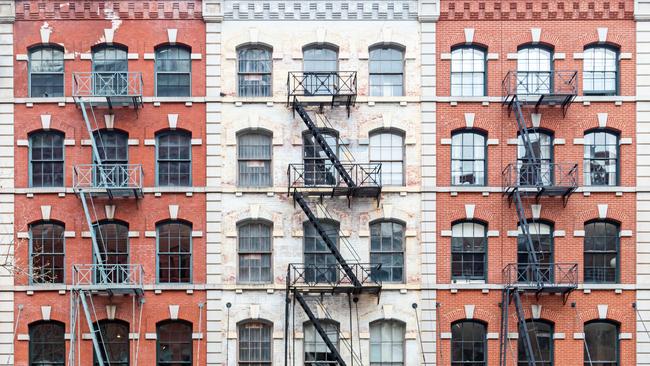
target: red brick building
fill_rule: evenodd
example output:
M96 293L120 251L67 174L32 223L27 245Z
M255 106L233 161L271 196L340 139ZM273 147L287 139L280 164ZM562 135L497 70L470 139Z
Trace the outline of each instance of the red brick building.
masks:
M15 256L18 269L15 279L15 365L26 365L45 360L80 365L92 364L94 336L111 364L154 364L157 358L192 364L205 359L205 347L201 346L205 324L205 194L199 187L205 187L205 67L202 57L205 47L205 32L200 1L109 2L81 1L65 3L46 1L16 1L13 38L15 117ZM98 324L102 334L90 332L81 298L85 300L91 321ZM84 197L88 206L85 211L80 197Z
M635 350L636 324L635 299L636 265L635 228L635 117L635 29L633 1L534 1L441 1L441 12L437 27L437 183L439 192L437 196L438 364L479 361L497 365L504 356L509 364L529 364L528 341L535 361L566 365L613 363L621 365L636 365ZM525 328L517 324L519 318L526 321ZM503 313L504 298L510 304ZM509 319L504 331L503 317Z

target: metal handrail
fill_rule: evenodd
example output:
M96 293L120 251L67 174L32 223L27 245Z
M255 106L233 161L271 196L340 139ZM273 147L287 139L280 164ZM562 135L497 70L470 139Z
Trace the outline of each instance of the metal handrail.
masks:
M289 164L287 172L289 188L330 188L342 186L346 186L346 184L339 176L339 174L332 163L328 161L323 161L308 166L311 168L306 168L306 164ZM348 173L355 183L355 187L381 187L381 163L355 163L353 164L341 164Z
M574 70L556 70L552 71L508 71L502 82L503 95L506 97L514 95L524 96L528 95L532 96L547 95L560 95L575 96L578 92L578 72Z
M540 284L547 286L577 287L578 283L578 263L555 263L551 264L537 263L510 263L503 268L502 273L503 284L510 286L525 284L531 284L531 286L537 286Z
M74 287L99 285L116 288L125 286L132 287L142 287L144 280L144 270L142 265L138 264L74 264L72 270L72 284Z
M553 186L558 187L577 188L579 184L578 164L574 163L547 163L543 162L533 163L518 162L509 164L502 170L503 188L518 187L524 188L529 187L548 187Z
M72 75L73 97L141 97L143 94L143 81L141 72L74 72Z
M107 189L141 189L143 185L143 170L141 164L80 164L73 167L73 188L77 189L82 188Z
M321 286L335 287L344 286L354 286L352 279L348 276L346 272L340 264L321 265L311 264L304 264L289 264L287 273L289 277L287 280L288 285L292 287L299 286L306 286L310 287ZM372 272L381 269L381 264L355 263L347 263L362 286L372 286L374 287L381 286L381 281L372 277Z
M295 96L352 96L357 94L357 73L353 71L302 71L298 72L289 72L287 80L287 89L288 97Z

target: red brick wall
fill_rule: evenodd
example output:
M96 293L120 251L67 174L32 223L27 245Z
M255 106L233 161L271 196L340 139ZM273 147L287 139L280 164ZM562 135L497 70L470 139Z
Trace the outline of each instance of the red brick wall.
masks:
M620 53L635 53L635 24L631 16L633 1L553 2L496 1L476 2L443 0L441 4L442 13L437 26L437 94L441 97L450 97L450 60L440 60L440 54L451 52L451 47L465 43L465 28L474 28L474 42L486 47L491 54L498 54L498 60L489 60L487 71L488 97L501 97L501 83L507 72L516 69L517 61L508 59L507 54L517 52L517 47L532 41L530 28L541 28L541 43L552 46L555 53L564 53L567 57L554 61L554 70L579 70L578 95L582 95L582 60L574 60L573 53L583 53L585 45L598 41L597 28L608 27L607 41L620 46ZM465 218L464 204L475 204L475 218L487 222L489 230L499 230L499 237L488 237L488 284L475 290L437 291L439 328L440 333L449 332L452 322L465 318L464 304L476 305L474 318L486 322L490 333L499 333L501 292L494 289L484 294L480 288L502 283L501 272L506 264L516 262L516 238L507 236L508 231L517 230L517 214L500 193L494 192L486 196L479 191L475 193L437 194L437 277L440 284L451 284L450 238L440 235L441 231L451 229L452 222ZM628 289L619 294L610 289L585 293L581 290L573 292L564 306L559 296L524 296L525 315L530 318L530 304L542 304L541 318L555 322L555 333L565 333L565 339L554 341L555 365L577 365L583 362L583 340L574 338L574 333L582 333L584 322L598 318L597 304L609 304L608 318L620 323L620 332L635 334L634 292ZM460 102L456 105L440 102L437 106L437 181L439 186L451 186L451 146L440 144L441 139L450 139L453 130L465 128L465 113L475 113L474 127L485 132L488 139L498 139L500 144L488 146L488 187L500 187L502 183L501 169L516 161L516 146L506 142L517 137L516 121L498 102L488 104ZM622 230L635 231L636 194L627 191L618 196L615 192L583 194L579 192L572 195L565 208L558 198L541 198L541 218L552 221L556 230L564 230L567 236L554 238L554 263L578 263L580 282L583 278L583 237L574 237L573 230L584 230L584 222L598 217L598 204L608 203L608 217L620 222ZM616 105L612 99L605 102L573 103L565 118L558 108L541 107L539 111L542 115L540 127L553 131L555 138L565 139L565 144L553 147L554 163L570 162L578 164L582 183L583 145L574 144L574 138L583 138L585 130L598 127L597 113L608 113L607 127L620 132L620 138L635 138L635 105L631 101ZM633 236L620 238L620 283L635 284L635 240ZM620 145L620 186L635 187L636 152L633 144ZM635 59L620 60L620 96L635 95ZM620 340L621 365L635 365L635 344L633 340ZM450 363L450 339L439 339L438 362L443 365ZM499 363L499 340L488 340L488 364ZM517 351L517 343L514 339L508 357L512 365ZM516 332L515 317L510 320L510 332ZM536 202L529 201L524 204L530 217L529 205Z
M170 318L169 304L180 305L179 318L192 322L194 332L205 332L205 312L201 317L198 304L205 303L206 297L201 285L205 283L205 193L194 193L189 196L184 192L163 194L158 197L148 192L143 199L117 199L113 201L95 199L99 219L104 218L104 204L116 205L115 218L128 222L130 231L138 231L140 236L129 239L130 263L143 265L146 285L141 325L138 330L139 307L133 313L133 297L113 297L97 296L93 298L97 311L97 319L106 319L105 304L117 304L116 318L129 322L133 333L140 332L139 365L155 364L156 340L145 340L145 333L156 333L156 322ZM55 11L51 1L17 1L17 18L14 28L14 54L28 54L27 48L41 43L39 30L46 21L53 30L49 42L63 45L67 54L75 53L75 60L65 60L65 96L71 97L72 72L91 71L92 61L81 59L80 54L91 52L91 47L103 39L105 28L111 28L110 14L120 18L113 42L128 46L128 53L138 53L138 59L129 60L129 71L143 72L144 98L154 96L154 60L144 60L144 53L154 53L155 46L167 43L167 28L178 29L177 42L191 47L191 53L205 55L205 26L200 16L201 3L197 1L157 2L115 2L115 8L102 2L78 2L63 5ZM126 131L130 139L138 139L138 146L129 146L129 163L143 165L145 187L155 187L155 146L145 146L145 140L154 139L156 132L169 128L167 114L179 114L177 128L190 131L193 139L200 139L201 144L192 145L192 183L194 187L205 187L205 104L196 102L188 106L183 102L154 104L146 101L143 109L115 108L115 128ZM65 146L65 186L71 188L73 165L91 163L91 147L80 144L89 138L81 113L74 103L69 102L62 106L53 103L15 104L15 186L19 189L28 188L28 147L18 145L18 141L27 139L29 133L41 129L41 114L51 114L51 128L64 132L66 139L75 141L74 146ZM199 288L188 293L185 289L163 291L157 295L150 286L156 284L156 238L146 237L144 231L155 231L157 222L170 218L169 205L179 205L178 218L191 222L194 231L202 232L202 236L193 238L193 284ZM29 223L42 219L40 205L52 205L51 218L65 223L65 231L75 231L75 238L66 238L66 283L71 284L72 264L92 262L91 240L81 235L88 230L80 200L69 192L62 196L57 193L17 194L15 200L15 232L27 232ZM28 334L28 323L41 319L41 306L52 306L52 319L66 323L66 333L70 333L69 322L70 293L60 294L56 291L44 291L28 286L26 273L18 273L15 280L17 287L15 302L18 334ZM15 96L22 99L28 96L28 64L24 61L14 61ZM205 96L205 64L202 58L192 61L192 97ZM29 252L27 239L17 239L16 258L18 265L27 268ZM28 341L15 341L15 365L28 365ZM81 364L91 364L92 346L90 340L81 340ZM199 340L194 340L194 358L206 359L204 346L197 355ZM99 125L104 126L105 109L95 109ZM135 359L137 341L131 340L131 362ZM81 317L81 333L89 332Z

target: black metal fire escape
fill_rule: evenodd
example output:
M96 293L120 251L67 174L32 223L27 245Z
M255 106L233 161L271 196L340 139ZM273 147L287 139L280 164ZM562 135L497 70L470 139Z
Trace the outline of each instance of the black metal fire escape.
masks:
M324 206L312 201L310 197L317 196L322 200L325 195L353 197L374 197L378 199L381 192L381 164L343 163L329 144L323 133L324 127L320 127L305 108L310 105L319 106L321 111L324 103L334 105L341 103L350 111L356 97L356 72L299 73L291 72L288 77L288 102L293 112L298 114L329 162L309 165L303 164L290 164L288 170L288 192L303 211L336 261L335 265L301 264L289 264L286 279L285 350L290 342L288 333L291 301L292 297L302 308L338 365L343 366L347 365L336 344L330 339L321 322L310 306L305 294L349 294L358 295L363 293L378 294L381 290L381 283L372 277L372 272L379 267L360 263L359 258L351 245L341 237L338 239L345 242L350 258L345 258L338 246L314 210L318 210L322 215L329 216ZM351 343L349 349L352 360L359 360L352 350ZM284 364L288 366L288 352Z
M533 106L535 112L542 106L560 107L564 116L577 93L577 71L536 72L532 73L510 71L503 81L504 98L502 103L514 114L520 139L524 150L524 156L516 163L508 165L503 171L503 191L509 202L514 203L519 225L527 253L527 263L509 263L502 271L504 286L501 305L502 309L500 335L500 366L507 366L509 308L513 303L517 320L518 337L522 340L528 366L535 366L537 361L533 346L537 344L536 334L528 332L521 295L525 293L533 293L538 296L542 293L553 293L562 295L564 303L571 291L577 287L577 264L543 263L539 257L540 243L534 239L530 229L537 224L535 219L527 216L524 204L525 199L531 197L537 202L543 197L559 197L565 203L578 186L578 173L577 164L571 164L544 162L537 152L533 141L537 132L536 128L528 124L525 118L524 108Z

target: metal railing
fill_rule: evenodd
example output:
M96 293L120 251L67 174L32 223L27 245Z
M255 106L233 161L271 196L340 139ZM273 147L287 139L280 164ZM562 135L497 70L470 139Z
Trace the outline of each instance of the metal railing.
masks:
M317 161L312 163L304 164L289 164L287 172L289 185L289 189L296 188L332 188L342 186L347 186L344 181L340 178L337 170L335 169L334 164L328 161ZM356 187L381 187L381 163L354 163L352 164L341 164L355 183Z
M354 286L352 280L340 264L326 264L322 265L310 264L289 264L287 284L291 287L300 286L315 287L319 286L332 287ZM348 263L348 265L362 286L381 287L381 281L373 278L372 273L380 268L381 264L374 264Z
M132 288L142 287L144 278L144 273L143 266L139 264L74 264L72 271L72 284L74 287L93 286L102 286L107 288L134 287Z
M504 97L515 95L524 96L529 95L533 96L548 95L558 95L575 96L578 92L578 75L577 71L566 71L559 70L555 71L509 71L502 82L503 93Z
M138 164L83 164L74 166L73 171L73 188L77 189L82 188L105 189L142 189L143 175L142 165Z
M502 271L503 284L507 286L522 285L538 286L540 284L549 287L570 287L575 288L578 284L578 265L575 263L559 263L547 264L541 263L537 264L531 263L509 263Z
M538 187L549 187L553 186L558 187L577 188L579 183L578 165L574 163L548 163L546 162L532 163L517 162L508 165L502 170L503 188L516 187L529 188Z
M316 71L312 72L289 72L287 80L287 89L288 97L295 96L352 96L357 94L357 73L353 71L349 71L321 72Z
M73 93L73 97L141 97L143 93L143 81L141 72L74 72L72 76Z

